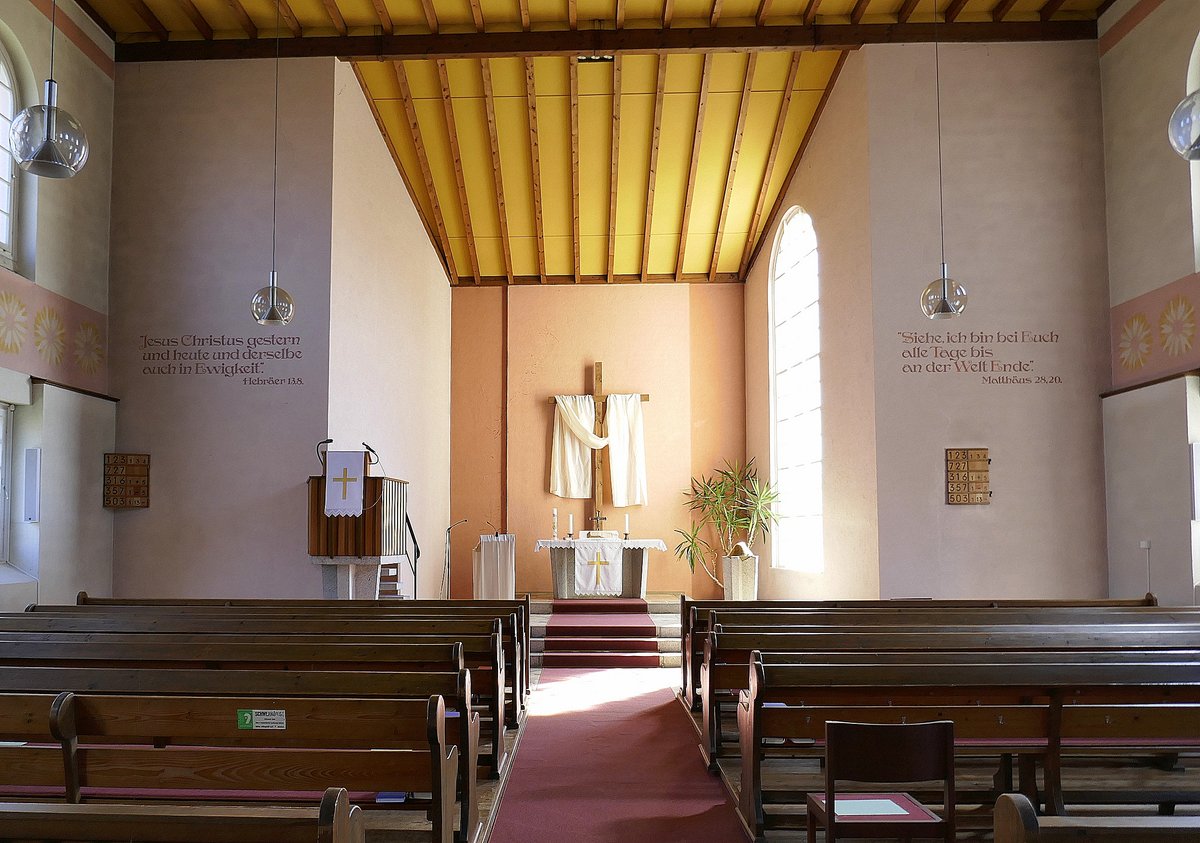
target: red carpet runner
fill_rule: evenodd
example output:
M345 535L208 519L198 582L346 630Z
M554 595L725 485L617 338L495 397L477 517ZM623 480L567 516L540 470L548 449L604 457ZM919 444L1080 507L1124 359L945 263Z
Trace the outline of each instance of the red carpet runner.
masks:
M543 666L556 668L581 667L656 667L660 666L656 625L647 612L646 601L638 599L578 599L553 601L552 615L547 623Z
M693 843L735 843L746 839L732 803L718 778L708 775L697 748L698 738L685 712L674 698L673 682L678 681L678 670L579 670L547 669L530 699L530 713L490 839L491 843L667 843L672 840Z

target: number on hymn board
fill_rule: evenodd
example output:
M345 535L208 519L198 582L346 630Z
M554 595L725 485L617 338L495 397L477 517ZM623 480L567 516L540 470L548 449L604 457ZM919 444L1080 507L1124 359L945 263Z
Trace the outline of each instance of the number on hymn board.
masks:
M947 448L945 452L945 466L946 504L951 505L986 505L990 503L990 461L988 448Z

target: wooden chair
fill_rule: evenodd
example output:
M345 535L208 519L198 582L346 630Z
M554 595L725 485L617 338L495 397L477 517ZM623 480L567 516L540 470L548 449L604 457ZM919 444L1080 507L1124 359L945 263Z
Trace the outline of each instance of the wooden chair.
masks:
M808 843L815 843L817 826L826 828L826 841L835 841L839 835L854 837L897 837L907 840L917 837L943 837L947 842L955 839L954 808L954 724L950 721L909 724L871 724L831 721L826 723L826 774L824 794L809 794L807 801ZM876 782L921 782L940 779L944 782L943 819L905 793L845 794L836 798L843 802L848 799L861 803L869 799L889 800L903 809L904 814L883 814L841 815L827 810L826 805L834 804L837 781Z

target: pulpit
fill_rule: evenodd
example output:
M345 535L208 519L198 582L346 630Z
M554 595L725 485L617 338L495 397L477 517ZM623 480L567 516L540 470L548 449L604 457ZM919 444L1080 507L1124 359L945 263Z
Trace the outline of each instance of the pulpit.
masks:
M576 578L576 549L593 539L555 539L537 541L534 552L549 549L555 599L585 599L591 596L577 593L575 586ZM649 550L667 551L666 545L659 539L623 539L621 543L621 556L622 570L621 590L618 596L624 598L646 598L648 567L647 555Z
M409 553L405 523L407 504L407 481L385 477L363 477L363 514L356 516L325 516L326 477L311 475L308 479L308 553L314 563L322 566L322 589L324 597L340 599L378 599L381 565L397 565L401 571L409 565Z

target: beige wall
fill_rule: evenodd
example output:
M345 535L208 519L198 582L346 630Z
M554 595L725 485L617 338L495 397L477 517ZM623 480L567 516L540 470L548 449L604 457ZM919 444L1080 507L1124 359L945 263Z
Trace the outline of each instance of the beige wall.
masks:
M422 553L417 594L422 597L440 596L444 533L449 518L450 290L447 280L387 149L350 64L338 62L334 77L333 222L330 310L329 436L335 439L330 448L352 450L366 442L375 448L388 475L409 481L409 512Z
M1190 59L1200 28L1200 5L1192 0L1166 0L1111 47L1100 59L1103 100L1103 131L1107 192L1108 248L1111 304L1118 304L1195 272L1191 185L1188 163L1177 156L1167 141L1167 121L1178 102L1188 93L1186 85ZM1119 27L1127 10L1135 14L1138 4L1116 5L1103 17L1105 26Z
M113 209L111 354L113 391L120 399L117 439L119 449L151 454L151 508L118 513L115 534L115 593L124 596L320 596L320 575L306 555L305 479L316 467L312 448L327 432L334 95L334 60L283 60L280 73L278 244L279 283L296 298L296 317L286 328L256 326L248 313L251 293L267 283L271 260L273 61L122 64L118 69ZM255 365L240 356L254 342L299 338L303 357L263 362L260 380L276 377L284 383L254 383L247 374L146 373L176 361L146 361L142 336L181 340L180 352L236 350L236 365ZM207 348L186 345L186 336L227 338L242 345Z
M879 47L868 52L874 277L881 595L950 597L1099 597L1105 594L1103 470L1099 394L1106 384L1106 306L1102 160L1097 62L1093 43L946 45L940 48L946 254L951 276L965 283L972 299L964 316L931 323L917 309L918 294L939 271L937 116L934 93L934 48L927 46ZM989 350L1000 363L1029 363L1031 383L988 383L981 373L901 373L904 331L941 333L944 341L923 345ZM993 500L990 506L947 506L944 500L944 448L989 447ZM1004 335L1026 331L1058 338L1048 343L953 343L945 335L958 332ZM1062 382L1037 383L1040 376Z
M812 216L818 240L822 330L823 480L825 504L825 570L820 573L803 573L771 565L769 542L760 549L760 595L767 598L878 597L878 534L875 480L875 403L873 377L874 347L862 330L847 330L845 326L859 324L872 312L871 253L867 225L872 195L869 183L866 98L866 64L863 50L850 55L787 195L783 207L798 205ZM770 467L770 379L768 287L776 228L749 273L746 292L747 449L765 467Z
M1104 417L1108 527L1109 589L1112 597L1133 597L1151 590L1167 605L1193 604L1192 537L1191 505L1192 483L1188 448L1190 419L1196 423L1189 406L1199 389L1195 377L1181 378L1105 398ZM1139 543L1150 540L1150 577L1147 573L1147 554Z
M659 538L674 547L674 529L688 523L682 495L693 473L706 473L744 455L742 293L741 286L630 285L598 286L510 287L508 295L507 501L498 493L502 419L496 409L505 405L496 361L504 356L503 292L457 289L454 295L454 424L451 443L454 456L453 517L471 519L456 531L453 558L455 593L464 595L469 587L470 550L489 520L498 526L499 507L507 506L509 530L517 534L517 590L551 591L548 556L532 552L535 540L549 536L552 507L559 509L560 529L565 532L568 512L574 514L577 530L583 528L589 502L558 499L547 493L549 445L554 411L546 402L553 394L589 392L592 362L604 362L606 392L649 392L644 412L650 504L625 510L606 509L608 528L622 529L624 512L629 511L633 536ZM652 553L649 590L713 594L715 587L669 553Z

